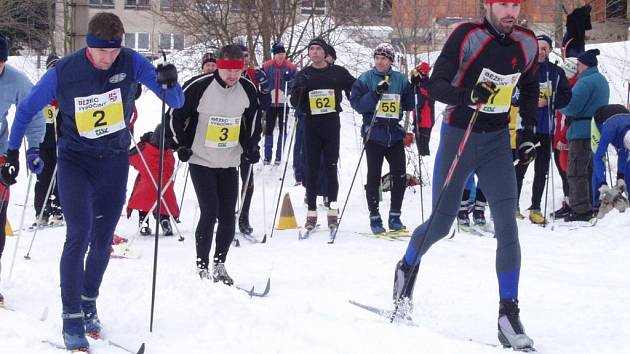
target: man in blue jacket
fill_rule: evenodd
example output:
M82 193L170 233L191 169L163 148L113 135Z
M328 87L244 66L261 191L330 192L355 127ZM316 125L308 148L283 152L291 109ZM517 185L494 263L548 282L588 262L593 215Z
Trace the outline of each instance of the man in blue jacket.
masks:
M0 32L0 155L0 164L4 163L4 155L7 148L8 126L7 117L9 109L13 105L19 105L29 93L33 86L30 80L21 72L11 66L6 64L8 57L9 44L6 38ZM27 163L30 170L36 173L40 173L43 168L43 163L39 163L39 145L43 139L45 131L45 126L43 115L40 110L33 113L35 119L26 127L25 133L28 141L29 147L27 151ZM4 180L0 184L0 262L5 244L5 229L7 208L9 199L8 182ZM4 303L4 298L0 293L0 308Z
M627 197L627 187L630 183L630 163L629 159L630 141L630 113L624 105L612 104L604 106L596 112L594 120L596 126L592 128L593 148L594 146L592 183L593 203L599 209L598 218L603 218L613 207L622 212L628 207L628 198L623 196L625 191ZM612 189L606 184L606 171L604 161L610 143L617 152L617 183Z
M569 203L573 211L563 220L568 221L588 221L593 217L593 213L590 192L590 175L592 171L591 159L592 155L591 148L591 119L597 110L608 103L609 97L609 87L606 79L597 69L597 56L601 52L597 49L591 49L581 54L578 58L578 68L579 78L572 90L572 98L568 105L560 110L567 118L570 123L567 135L569 146L569 154L567 172L569 184Z
M125 29L119 18L111 13L101 12L94 15L88 23L87 47L59 60L54 68L46 72L31 92L18 106L11 130L6 158L1 170L2 178L9 183L14 184L19 171L19 149L27 126L33 122L33 116L53 99L57 98L62 116L58 144L58 187L67 227L67 232L60 264L60 277L64 342L67 349L86 351L89 345L85 335L99 338L101 326L96 309L96 300L108 261L113 234L125 202L128 173L128 149L130 144L129 123L132 114L138 82L145 85L160 97L164 94L170 107L181 107L184 101L183 92L177 81L177 69L171 64L159 65L157 69L144 57L131 49L121 47ZM44 122L43 116L37 116L36 120Z
M406 132L400 124L404 111L410 111L414 109L414 101L412 88L404 75L397 71L393 70L391 66L395 58L394 48L389 43L383 43L378 45L374 51L374 67L361 75L353 84L350 101L353 108L363 116L362 135L364 141L368 170L367 174L366 195L368 207L370 214L370 226L373 233L378 234L385 232L379 210L379 189L383 161L384 157L389 162L392 179L391 202L388 224L390 230L397 231L405 229L400 219L401 209L406 183L406 175L405 154L403 140Z

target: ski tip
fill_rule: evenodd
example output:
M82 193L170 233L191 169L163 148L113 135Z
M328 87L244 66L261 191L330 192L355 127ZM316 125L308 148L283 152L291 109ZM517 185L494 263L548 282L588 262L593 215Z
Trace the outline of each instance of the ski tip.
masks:
M263 296L267 295L269 293L270 289L270 276L267 281L266 286L263 292Z
M137 354L144 354L145 352L145 343L142 343L140 347L136 353Z

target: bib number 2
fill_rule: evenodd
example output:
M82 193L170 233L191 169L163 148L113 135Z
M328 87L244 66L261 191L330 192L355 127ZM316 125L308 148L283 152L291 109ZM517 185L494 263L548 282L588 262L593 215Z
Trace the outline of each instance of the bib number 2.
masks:
M106 93L84 97L79 97L75 98L75 117L77 129L80 136L91 139L97 138L111 134L125 128L121 91L117 88Z

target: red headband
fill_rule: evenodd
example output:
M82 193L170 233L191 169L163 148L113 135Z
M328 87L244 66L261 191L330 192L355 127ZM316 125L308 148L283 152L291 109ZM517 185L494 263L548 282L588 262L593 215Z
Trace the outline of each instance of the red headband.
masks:
M521 2L521 0L484 0L485 5L486 4L499 3L515 3L520 4Z
M244 65L244 60L235 60L217 59L216 62L218 68L221 69L243 69Z

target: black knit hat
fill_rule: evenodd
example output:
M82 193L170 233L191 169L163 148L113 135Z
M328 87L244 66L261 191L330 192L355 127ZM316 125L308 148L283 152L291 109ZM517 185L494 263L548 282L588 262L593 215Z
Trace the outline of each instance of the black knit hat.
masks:
M327 52L328 55L332 57L333 60L337 60L336 51L332 45L328 45Z
M314 38L309 42L308 47L309 49L312 45L316 45L321 47L324 51L326 55L331 54L329 53L330 47L325 40L319 37L315 37L317 38Z
M590 49L583 53L578 56L578 61L585 65L590 67L594 67L598 65L597 55L601 54L600 53L599 49Z
M541 40L547 42L551 48L553 45L552 40L548 35L544 34L541 34L537 36L537 40Z
M205 54L204 54L202 58L202 68L206 63L211 62L216 63L216 58L214 54L214 53L209 52Z
M283 43L279 42L277 42L272 45L272 54L285 53L286 53L286 50Z
M60 59L59 56L56 55L52 53L50 54L49 54L46 60L46 68L47 70L54 66L58 61Z

